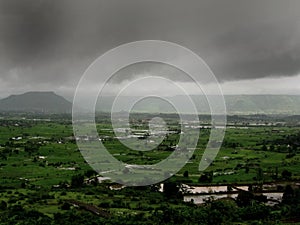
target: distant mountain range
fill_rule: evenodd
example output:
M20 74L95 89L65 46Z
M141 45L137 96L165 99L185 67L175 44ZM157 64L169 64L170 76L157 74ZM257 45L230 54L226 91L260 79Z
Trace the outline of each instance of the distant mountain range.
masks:
M63 97L58 95L53 92L28 92L23 94L17 95L11 95L8 97L0 100L0 111L19 112L24 112L45 113L71 113L72 107L72 103L68 101Z
M225 100L228 114L296 114L300 115L300 95L226 95ZM10 111L15 112L27 112L50 113L71 113L72 107L72 103L63 97L58 95L53 92L29 92L19 95L12 95L4 99L0 100L0 112L6 112ZM164 102L153 99L150 99L139 102L142 104L136 104L133 111L138 112L158 113L156 112L174 113L174 109ZM210 112L208 104L205 96L197 96L195 95L191 97L200 113L206 114ZM97 111L109 112L111 108L114 98L105 96L101 98L96 107ZM171 102L182 105L185 110L184 113L188 113L192 112L184 96L174 96L166 98ZM118 105L116 106L115 111L121 111L125 110L127 105L131 104L137 99L133 97L127 96L122 98Z
M300 115L300 95L230 95L225 97L227 107L227 111L231 114L259 113L270 114L294 114Z
M300 115L300 95L225 95L225 101L228 114L285 114ZM149 98L136 104L133 111L138 112L151 112L155 113L160 112L164 112L173 113L174 109L164 102ZM205 114L210 114L210 109L206 97L202 95L200 96L193 95L191 98L197 108L198 112ZM189 113L193 112L189 103L187 101L185 96L178 96L166 97L166 99L175 104L181 105L184 109L184 113ZM97 105L97 109L100 111L107 111L111 108L113 101L113 97L103 97ZM119 101L114 111L121 111L125 109L128 104L134 104L137 98L130 97L121 97L121 101Z

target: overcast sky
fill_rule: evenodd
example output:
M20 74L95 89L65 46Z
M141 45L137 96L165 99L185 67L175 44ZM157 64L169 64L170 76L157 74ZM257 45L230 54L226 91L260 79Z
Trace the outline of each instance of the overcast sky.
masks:
M98 57L109 49L128 42L147 39L163 40L177 43L190 49L204 59L220 82L225 94L300 94L300 0L142 0L0 0L0 97L5 97L10 94L39 90L51 90L68 97L72 97L76 86L85 69ZM189 87L189 82L177 80ZM119 85L124 83L121 78Z

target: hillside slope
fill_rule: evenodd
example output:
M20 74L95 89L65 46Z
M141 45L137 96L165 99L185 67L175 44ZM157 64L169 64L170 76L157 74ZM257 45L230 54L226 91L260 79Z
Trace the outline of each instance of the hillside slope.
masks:
M11 95L8 97L0 100L0 111L4 111L25 112L33 112L54 113L70 113L72 108L72 103L68 101L63 97L58 95L53 92L28 92L23 94L17 95Z

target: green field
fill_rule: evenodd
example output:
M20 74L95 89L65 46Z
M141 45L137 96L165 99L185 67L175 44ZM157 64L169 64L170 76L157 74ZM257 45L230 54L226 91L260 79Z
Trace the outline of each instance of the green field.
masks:
M166 197L163 193L157 191L157 186L138 188L124 188L120 190L111 190L111 185L116 185L107 181L101 184L97 182L86 183L88 179L95 180L95 175L83 158L74 140L71 121L63 116L57 118L36 120L31 118L22 118L17 116L1 118L0 130L0 202L7 204L3 209L12 210L16 207L20 207L24 210L33 210L41 213L47 217L54 219L62 213L67 217L71 213L77 213L76 205L69 203L72 200L98 207L106 211L115 218L126 216L134 219L138 214L141 218L153 216L154 211L162 217L165 213L165 207L171 208L178 213L190 209L190 205L179 199ZM202 128L197 146L192 157L183 168L167 181L178 184L182 183L192 185L206 185L251 184L255 185L269 182L294 183L300 181L300 154L299 141L300 134L298 125L257 125L231 122L228 126L222 146L216 158L205 171L198 171L199 164L208 141L210 128ZM99 135L108 151L117 159L129 164L154 164L168 157L179 140L180 127L176 118L166 116L168 128L175 132L168 135L158 147L151 151L143 152L134 151L123 145L115 136L111 126L106 117L97 119L97 127ZM147 121L140 118L132 122L131 127L136 131L148 129ZM3 218L8 215L3 210ZM275 219L280 220L280 215Z

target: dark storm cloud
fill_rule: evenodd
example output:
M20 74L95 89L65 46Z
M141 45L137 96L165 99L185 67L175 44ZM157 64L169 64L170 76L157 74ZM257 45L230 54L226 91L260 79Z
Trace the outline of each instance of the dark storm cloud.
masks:
M184 72L182 70L178 69L177 68L166 64L154 62L142 62L140 63L132 64L126 67L124 67L115 73L110 79L108 83L113 83L115 84L124 81L129 81L137 78L143 76L143 77L148 76L155 76L167 78L171 80L174 80L180 82L193 82L193 79Z
M48 50L49 46L54 44L59 40L61 25L61 20L60 22L61 14L58 5L51 1L46 1L48 2L30 0L18 1L12 0L14 1L0 1L0 14L1 18L0 23L1 32L0 35L2 47L6 50L4 52L7 59L18 64L18 65L27 63L38 54L43 51Z
M34 88L37 84L41 84L50 89L54 86L75 86L87 66L95 59L106 51L118 45L132 41L147 39L159 39L184 45L200 55L208 64L216 75L218 79L223 81L272 76L291 76L300 72L300 33L299 29L300 19L299 11L300 1L296 0L221 0L189 0L185 1L177 0L128 0L124 1L116 0L97 1L93 0L0 0L0 77L2 82L17 86L25 82Z
M300 36L299 21L281 21L278 23L264 23L254 26L250 25L229 31L220 36L215 39L216 47L215 51L220 53L211 61L216 60L215 70L226 75L225 79L258 78L268 76L288 76L298 74L300 71L299 62L300 64Z
M27 0L21 1L13 0L11 1L0 1L0 71L2 81L6 81L10 82L23 84L25 82L35 84L41 81L53 79L49 77L51 74L55 75L55 70L51 71L52 64L57 64L55 57L52 52L56 45L60 43L62 33L61 33L63 25L61 4L58 4L53 1L43 1ZM51 57L45 57L48 53Z

